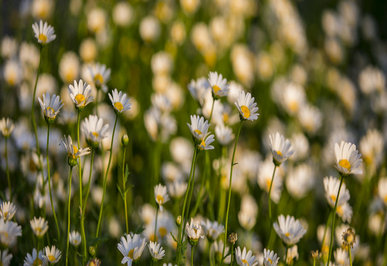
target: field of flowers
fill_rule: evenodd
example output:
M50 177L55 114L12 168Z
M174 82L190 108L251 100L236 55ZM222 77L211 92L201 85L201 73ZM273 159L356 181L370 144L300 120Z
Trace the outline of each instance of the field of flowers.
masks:
M382 1L198 0L134 0L130 1L84 0L55 1L51 0L0 1L0 265L250 265L387 265L387 158L385 152L387 140L387 92L385 76L387 69L386 14L387 4Z

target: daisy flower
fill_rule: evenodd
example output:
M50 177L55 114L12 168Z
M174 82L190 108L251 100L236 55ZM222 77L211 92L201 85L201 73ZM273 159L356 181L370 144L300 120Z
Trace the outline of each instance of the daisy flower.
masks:
M381 178L378 183L378 195L382 200L387 207L387 178L385 177L383 178Z
M231 128L222 124L215 126L215 134L218 141L221 145L226 146L234 139L234 135Z
M10 221L5 221L2 219L0 219L0 244L1 244L6 247L13 247L16 243L16 239L17 237L22 235L21 226L14 222Z
M68 159L71 166L75 166L76 165L76 161L73 160L75 160L81 156L82 156L86 155L90 153L90 148L80 148L79 151L77 145L74 145L72 141L72 139L70 135L69 136L68 134L67 139L65 135L63 140L62 138L62 143L65 148L67 152Z
M292 148L291 144L289 140L284 138L285 137L278 132L277 132L274 134L269 135L270 147L271 153L272 151L273 159L274 163L278 166L283 162L287 160L294 152Z
M198 140L202 141L202 140L207 134L207 130L208 132L209 125L208 121L203 118L205 117L200 117L196 115L192 115L190 116L191 122L191 124L187 123L188 126L193 136Z
M235 250L235 256L237 264L241 266L253 266L258 264L259 263L255 260L255 256L252 255L252 251L250 250L247 251L245 246L243 249L243 251L240 250L242 249L238 246Z
M167 183L167 186L168 192L171 196L172 197L177 199L181 197L185 192L187 188L187 183L184 182L179 180L175 180L175 181Z
M39 217L39 218L34 217L30 222L31 227L35 235L40 238L41 237L47 232L48 228L48 223L43 217Z
M0 249L0 264L4 266L9 266L12 258L13 258L13 255L10 253L8 253L8 250L5 250L1 251Z
M48 246L45 247L45 252L44 256L50 264L54 264L58 262L60 260L61 256L61 251L59 249L58 250L54 244L51 248Z
M279 257L278 256L275 252L270 250L264 249L263 264L265 266L275 266L277 265L279 261Z
M74 80L74 85L70 84L68 88L69 93L72 100L78 109L81 109L93 101L93 96L91 96L91 89L90 85L89 85L81 79L80 79L78 83L76 82L78 81Z
M13 121L9 118L2 118L0 121L0 130L5 138L9 137L13 131L15 126L14 125Z
M198 147L199 147L200 150L211 150L215 148L211 145L210 144L214 142L214 135L208 133L201 141Z
M114 108L116 112L121 113L131 108L131 103L130 105L129 99L126 94L121 91L119 93L117 89L114 89L110 95L109 93L109 97Z
M215 254L215 258L217 263L220 264L222 260L222 254L224 245L222 240L217 240L219 241L215 241L211 246L212 251L213 250ZM229 247L227 246L226 245L224 254L228 254L230 255L225 256L224 260L223 258L223 263L230 264L231 262L231 255L229 253Z
M204 233L208 239L212 242L216 240L219 236L221 234L224 232L224 226L215 221L213 222L207 219L206 221L202 221L202 223L201 223Z
M44 256L42 251L40 251L38 252L34 247L31 254L29 253L28 252L24 260L24 266L28 266L43 265L47 265L47 260Z
M209 81L211 88L212 86L212 91L214 98L218 98L223 96L227 96L229 89L229 87L227 83L227 79L223 78L222 74L218 74L217 72L210 72L208 78L208 83Z
M160 208L161 211L163 211L163 204L167 202L169 199L169 195L168 195L166 186L164 186L160 184L159 184L154 187L154 193L155 199Z
M39 23L39 25L36 21L32 26L35 36L35 37L40 44L44 45L49 43L54 40L55 40L56 36L54 30L54 28L47 23L40 20Z
M339 217L345 222L346 222L350 223L352 218L353 212L352 207L348 204L350 203L346 202L345 203L341 205L337 205L336 212Z
M146 242L144 238L137 234L127 234L126 237L122 235L120 242L117 246L118 249L124 257L121 261L121 265L127 263L128 266L131 266L133 261L137 261L140 257L141 256L146 244Z
M244 91L240 91L239 97L235 103L236 106L240 114L241 121L242 120L248 120L253 121L257 119L258 119L259 114L258 113L258 109L256 101L255 103L255 98L251 96L250 92L245 93Z
M47 91L46 94L43 94L42 99L38 98L40 105L46 120L49 122L53 122L58 114L60 110L63 106L63 104L60 98L61 97L54 94L51 96Z
M371 166L378 167L382 161L384 153L384 142L383 135L379 131L375 129L370 129L372 130L368 130L366 135L360 140L359 148L365 163L369 166Z
M102 140L108 136L108 131L109 125L107 124L102 124L104 123L102 118L97 118L99 117L95 115L91 115L83 121L81 125L81 127L82 131L86 138L86 139L93 147L98 145Z
M325 196L327 200L329 205L333 208L334 208L336 200L337 200L337 196L340 184L340 180L334 177L330 176L331 177L326 177L323 179L325 194ZM342 205L350 199L350 195L348 190L346 187L345 183L343 181L340 191L340 193L338 201L338 206Z
M335 143L335 145L336 167L339 173L344 175L355 174L362 174L362 161L361 156L356 148L357 147L353 144L348 142L341 141L341 144Z
M0 218L2 218L4 220L11 220L16 212L16 208L14 204L13 203L8 201L9 202L3 202L0 206Z
M96 63L88 68L91 76L96 87L102 87L102 88L106 93L106 87L105 85L110 79L111 70L108 68L103 64Z
M160 243L150 241L148 246L149 250L150 253L153 259L157 260L161 260L165 255L165 251L161 245L162 244L158 244Z
M283 241L286 245L290 246L295 244L303 237L306 232L306 230L301 224L299 220L297 220L292 216L288 216L280 215L278 218L278 223L274 222L273 226L277 234Z
M203 229L199 222L195 221L191 218L191 222L189 224L188 222L186 223L185 232L192 246L196 245L198 243L199 239L204 238L204 234Z
M81 236L79 232L74 230L74 231L71 232L69 236L69 241L72 245L76 247L80 245L81 241Z

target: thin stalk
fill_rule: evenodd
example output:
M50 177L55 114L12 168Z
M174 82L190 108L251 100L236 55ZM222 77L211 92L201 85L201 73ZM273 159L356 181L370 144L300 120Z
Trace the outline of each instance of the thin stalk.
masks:
M154 187L159 182L160 164L160 163L161 143L159 139L156 140L156 145L153 154L153 177L151 187ZM151 200L153 200L153 195L154 194L150 193Z
M51 182L50 172L49 157L49 136L50 126L50 122L48 122L47 125L48 125L47 132L46 154L47 168L48 183L49 187L49 191L50 201L53 213L57 231L58 239L59 241L60 237L60 232L58 223L54 206L52 197Z
M214 97L213 100L211 108L210 116L208 121L209 121L210 124L212 119L214 106L216 100Z
M196 169L195 166L192 172L192 181L189 193L188 199L186 212L185 219L188 220L189 214L191 212L189 212L191 204L191 200L192 200L193 193L195 186L194 187L195 181L195 177ZM186 231L183 231L183 237L185 232ZM199 150L198 151L199 153Z
M214 256L213 247L213 243L210 242L209 253L209 258L210 266L213 266L214 264Z
M118 118L118 114L116 114L116 117L114 125L113 130L111 141L109 158L108 163L107 169L106 169L104 178L103 183L103 192L101 206L99 214L98 224L97 225L96 238L98 238L101 224L103 209L104 203L104 199L106 192L106 188L107 178L109 171L111 163L112 156L113 150L113 146L114 136Z
M93 149L92 149L90 165L89 174L88 182L87 187L86 195L84 200L82 213L85 214L86 207L88 198L89 196L91 184L92 173L94 161L95 154L95 150ZM83 220L85 218L84 216L86 215L82 215Z
M154 232L154 241L157 242L157 222L159 209L157 206L156 211L155 221Z
M193 264L194 258L195 246L191 246L191 266L195 265Z
M285 265L289 264L287 262L288 249L288 247L286 244L285 249Z
M127 196L126 185L127 177L125 177L125 165L126 149L127 148L123 147L123 152L122 169L122 175L123 189L124 193L123 191L124 210L125 216L126 234L130 233L129 232L128 227L128 216L127 205L127 201L126 194Z
M73 167L71 165L68 177L68 195L67 214L67 232L66 251L66 266L68 265L69 246L69 241L70 227L71 209L71 191L72 175L72 171Z
M210 166L210 161L209 154L210 153L206 152L205 159L205 167L204 172L205 170L205 175L203 175L201 184L199 192L199 197L195 204L194 208L193 209L190 214L191 217L195 215L199 206L201 206L202 201L204 194L204 185L209 175L208 170Z
M223 158L227 157L225 156L227 149L224 145L222 148L222 153L220 159L218 173L218 187L220 191L219 202L218 218L218 222L220 223L223 221L224 217L225 199L225 190L223 189L222 182L222 178Z
M240 134L241 129L242 127L243 121L240 121L239 127L238 130L234 144L232 159L230 167L229 185L228 192L228 200L226 212L225 230L224 237L224 244L222 254L222 262L223 264L225 249L227 241L228 223L229 214L231 199L231 191L232 177L234 162L236 149Z
M271 193L274 180L275 174L277 167L277 166L275 163L270 185L268 197L269 211L269 216L270 224L272 223L272 219L271 204Z
M324 229L324 233L322 242L321 253L323 257L324 260L324 250L326 235L329 223L331 221L332 217L332 210L331 210L328 217L326 225Z
M12 200L12 192L10 176L9 170L8 157L8 137L6 137L5 140L5 150L6 166L6 171L8 186L9 192L9 196L11 202Z
M195 148L192 161L191 163L191 167L190 171L188 184L187 187L185 194L182 211L180 225L179 224L178 234L177 253L176 261L178 265L180 263L181 253L181 246L183 237L182 236L182 230L184 222L184 218L186 205L189 192L193 177L192 176L193 170L195 167L195 166L197 155L198 150L196 146Z
M352 266L352 261L351 248L352 247L348 246L349 260L350 266Z
M81 157L79 157L78 160L78 165L79 175L78 173L79 179L79 202L80 208L81 214L80 212L81 218L80 216L81 224L81 237L83 250L83 255L82 259L84 265L85 264L87 256L86 243L86 236L84 226L84 222L83 215L84 217L83 208L83 187L82 168ZM78 109L77 124L77 136L78 150L80 150L80 136L79 132L80 128L80 121L81 111L82 110Z
M232 266L234 263L234 243L232 244L231 253L231 261L230 265Z
M334 240L335 226L336 213L338 201L342 184L343 183L344 175L340 174L341 178L340 177L340 182L339 189L337 195L333 212L333 216L331 228L331 234L330 245L328 258L327 265L329 264L331 258L333 245Z

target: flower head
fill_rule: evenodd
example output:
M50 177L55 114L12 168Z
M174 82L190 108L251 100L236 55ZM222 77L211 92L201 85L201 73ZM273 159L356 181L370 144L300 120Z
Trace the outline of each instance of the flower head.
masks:
M131 108L131 103L130 105L129 99L126 94L121 91L119 93L117 89L115 89L111 92L113 93L108 95L114 108L116 112L121 113Z
M255 256L252 255L252 251L250 250L247 251L245 246L243 249L243 252L239 246L235 249L235 256L237 264L241 266L253 266L258 264L259 263L255 260Z
M165 255L165 251L161 245L160 243L150 241L148 246L149 250L150 253L153 259L157 260L161 260Z
M11 220L16 212L16 208L14 204L13 203L8 201L9 202L5 202L1 203L0 208L0 218L2 218L4 220Z
M63 140L62 138L62 143L65 148L67 152L68 159L71 166L75 166L76 164L76 160L81 156L82 156L86 155L90 153L90 149L89 147L85 148L82 148L78 149L78 146L73 144L72 139L70 135L69 136L68 134L67 139L65 135Z
M76 82L78 81L74 80L74 85L70 84L68 88L69 93L72 100L78 109L82 109L87 105L93 101L93 96L91 96L91 89L90 85L89 85L81 79L80 79L78 83Z
M279 257L278 256L275 252L270 250L264 249L263 264L265 266L275 266L277 265L279 261Z
M28 252L24 260L24 266L28 266L43 265L47 265L47 260L44 256L42 251L40 251L38 252L34 247L31 254L29 253Z
M0 121L0 130L5 138L9 137L13 131L15 126L14 125L13 121L9 118L2 118Z
M240 114L241 121L242 120L248 120L253 121L257 119L258 119L259 114L258 113L258 109L256 101L255 103L255 98L251 96L250 92L245 93L244 91L240 91L239 97L235 103L236 106Z
M277 132L274 134L269 135L270 147L273 156L273 160L276 165L280 165L280 164L288 159L294 152L292 148L291 144L289 140L284 138L284 136Z
M39 217L39 218L34 217L30 222L31 227L34 233L37 237L43 237L46 232L47 232L48 228L48 223L43 217Z
M46 121L51 122L53 122L58 114L60 110L63 106L63 104L60 98L61 97L54 94L51 96L47 91L45 95L44 93L42 99L38 98L41 108L45 117Z
M340 145L336 143L335 146L336 164L336 168L340 174L346 175L353 174L362 174L362 166L361 168L362 162L361 156L359 153L354 144L347 142L341 141Z
M200 117L196 115L192 115L190 116L191 122L191 124L187 123L188 126L192 134L195 138L196 139L201 141L207 134L209 126L209 125L208 121L203 118L205 117Z
M223 78L222 74L218 74L217 72L210 72L208 77L208 81L210 84L212 88L212 91L214 98L218 98L223 96L227 96L229 89L229 87L227 83L227 79Z
M35 37L40 44L44 45L49 43L54 40L55 40L56 36L54 30L54 28L47 23L40 20L39 23L39 25L36 21L32 26L35 36Z
M50 247L48 246L46 246L44 250L45 252L44 256L50 264L54 264L58 262L60 260L61 256L61 251L54 246L54 245Z
M386 207L387 205L387 178L385 177L383 178L381 178L378 183L378 195L383 202Z
M224 245L222 240L217 240L219 241L215 241L211 246L211 249L214 251L217 264L220 264L222 260L222 256L223 250ZM223 260L224 263L229 264L230 264L231 260L231 255L225 255L225 257ZM225 253L223 254L229 254L229 248L227 245L225 248Z
M224 226L215 221L213 222L207 219L206 221L202 221L202 223L201 223L204 233L206 236L211 242L217 240L218 236L224 232Z
M118 249L124 257L121 261L121 265L127 263L128 266L131 266L133 261L137 261L140 257L141 256L146 244L146 242L144 238L137 234L127 234L126 236L122 236L120 242L117 246Z
M197 244L199 240L200 239L204 237L204 234L203 229L199 222L195 221L191 218L191 222L189 223L187 222L185 227L185 231L190 242L192 246L197 245Z
M13 247L16 243L16 239L17 237L22 235L21 226L16 223L12 221L5 221L2 219L0 219L0 244L6 247Z
M160 184L159 184L154 187L154 193L155 199L160 208L161 212L163 209L163 204L167 202L169 199L169 195L168 195L166 186L164 186Z
M97 147L102 140L108 136L108 131L109 125L107 124L103 124L104 122L102 118L97 118L99 117L95 115L91 115L83 121L81 125L81 127L82 131L86 138L89 144L93 147Z
M71 232L69 236L69 241L72 245L76 247L80 245L81 241L81 236L79 232L74 230L74 231Z
M234 138L234 135L231 128L222 124L215 126L215 131L216 137L219 143L224 146L228 145Z
M281 214L278 218L278 223L274 222L273 226L278 236L282 239L285 244L290 246L295 244L303 237L306 232L306 230L301 224L299 220L297 220L293 217L288 215L286 218L282 215Z
M108 68L103 64L102 64L97 63L89 67L89 71L94 83L96 87L101 87L106 93L106 84L109 80L110 78L111 70Z
M203 138L200 142L198 146L199 149L202 150L211 150L215 148L211 145L210 144L214 142L214 135L209 133L207 135L203 137Z
M337 200L337 196L340 184L340 180L334 177L325 177L323 180L325 192L325 196L327 200L329 205L333 208L334 208L336 200L338 201L337 206L340 206L347 202L350 198L350 195L348 190L346 187L345 183L343 183L341 188L340 191L339 197Z
M352 248L356 241L356 238L355 233L352 228L348 227L346 231L342 234L343 245L344 247L348 247Z
M6 249L2 251L0 249L0 261L1 265L8 266L10 265L11 260L13 257L13 256L10 252L9 254L7 249Z

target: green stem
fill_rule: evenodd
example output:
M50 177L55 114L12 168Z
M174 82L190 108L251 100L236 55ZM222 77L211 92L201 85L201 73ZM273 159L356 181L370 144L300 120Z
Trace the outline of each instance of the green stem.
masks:
M234 162L235 154L237 145L239 138L240 133L243 123L243 121L240 121L240 122L238 130L234 144L232 159L230 167L229 185L228 192L228 200L226 212L225 230L224 237L224 244L222 254L222 262L223 264L225 249L227 241L228 223L229 214L231 198L231 193L232 177Z
M118 114L116 114L115 122L114 124L111 141L109 158L108 163L107 169L106 169L103 182L103 190L101 206L99 214L98 223L97 225L96 238L98 238L101 224L103 210L105 193L106 193L106 188L107 178L109 171L112 157L113 149L113 144L115 131L118 119Z
M194 189L195 187L195 177L196 169L194 166L194 168L191 175L192 175L192 182L190 188L187 204L186 214L184 218L186 219L184 220L188 220L189 216L189 212ZM185 232L183 230L183 237ZM199 150L198 151L199 153Z
M83 185L82 170L82 166L81 157L79 157L78 160L78 165L79 175L78 173L79 179L79 200L80 208L81 214L80 212L81 230L81 237L83 250L82 264L84 265L86 261L87 256L86 243L86 238L84 226L84 222L83 215L84 217L83 208ZM80 144L80 133L79 135L80 127L80 123L81 111L82 110L78 109L77 122L77 138L78 150L80 150L81 149Z
M8 186L9 192L9 196L11 202L12 200L12 191L10 177L9 169L8 158L8 137L6 137L5 140L5 150L6 166L6 171Z
M67 232L66 251L66 266L68 265L69 246L69 239L70 229L71 207L71 191L72 175L72 171L73 167L71 165L68 177L68 196L67 215Z
M285 265L289 264L287 262L288 251L288 247L286 244L285 249Z
M338 201L342 184L343 183L344 175L341 174L340 183L338 191L336 198L333 214L333 216L331 228L331 234L330 245L328 258L327 265L329 264L331 258L333 245L334 240L335 226L336 213Z
M348 246L349 260L350 266L352 266L352 259L351 250L351 246Z
M87 187L86 195L84 200L82 213L85 214L86 207L88 198L89 196L91 184L92 174L93 167L95 154L95 150L93 149L92 149L91 159L90 163L89 176ZM83 219L85 218L84 215L82 215Z
M332 217L332 211L334 210L331 210L328 217L325 228L324 229L324 233L322 242L321 253L323 257L323 261L324 259L324 249L326 236L327 230L329 226L329 222L331 221Z
M203 175L199 192L199 197L195 204L194 208L193 209L190 214L191 217L195 215L199 206L201 206L202 201L204 194L204 185L209 175L207 170L210 166L210 161L209 154L210 153L206 152L205 159L205 170L204 168L205 175Z
M48 122L47 125L48 125L47 132L46 154L47 166L47 173L48 179L49 191L50 201L53 213L57 231L58 239L59 241L60 237L60 232L58 223L54 206L52 197L51 182L50 172L49 157L49 136L50 126L50 122Z
M277 166L275 163L270 185L268 197L269 211L269 215L270 225L270 227L272 223L272 219L271 204L271 193L274 180L275 174L277 167Z
M195 167L195 166L198 150L196 146L195 148L192 161L191 163L191 167L190 171L188 184L187 187L185 194L182 211L180 225L179 224L178 234L177 253L176 261L178 265L180 264L181 252L181 248L183 236L182 237L183 230L182 230L184 223L184 218L187 200L190 188L193 178L193 170Z
M195 246L191 246L191 266L195 265L193 264L194 258Z
M213 100L211 109L210 116L208 121L209 121L210 124L212 119L213 114L214 106L216 100L214 97Z
M153 177L151 186L152 188L155 187L156 183L157 185L159 181L160 165L160 157L161 147L161 143L159 139L157 139L156 142L156 144L153 155ZM152 201L154 200L154 196L153 193L150 193L150 196Z
M232 244L231 253L231 261L230 265L232 266L234 263L234 243Z
M157 242L157 221L158 217L159 207L157 207L156 210L155 222L154 231L154 241Z
M125 165L126 149L127 148L123 147L123 152L122 169L122 173L123 191L124 191L123 194L124 208L125 216L126 234L130 233L129 232L128 227L128 218L127 205L127 201L126 194L127 196L126 185L127 177L124 175L126 175L125 170Z

